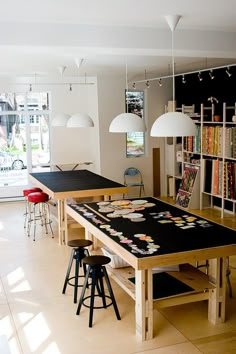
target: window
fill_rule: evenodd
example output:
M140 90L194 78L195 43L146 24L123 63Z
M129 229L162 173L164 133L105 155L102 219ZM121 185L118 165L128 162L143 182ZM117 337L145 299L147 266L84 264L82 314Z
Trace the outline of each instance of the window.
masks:
M145 133L143 132L134 132L130 133L127 133L126 140L126 156L129 157L134 157L143 156L145 153ZM129 113L133 113L139 115L143 120L144 118L144 91L130 91L126 90L126 111Z

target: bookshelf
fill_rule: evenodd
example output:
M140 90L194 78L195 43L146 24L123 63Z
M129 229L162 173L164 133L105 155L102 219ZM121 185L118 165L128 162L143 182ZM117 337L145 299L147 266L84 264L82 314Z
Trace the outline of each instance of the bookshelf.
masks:
M234 116L236 115L236 103L230 106L223 102L221 113L216 115L215 104L205 106L201 104L199 113L192 112L186 112L184 104L181 108L183 112L190 115L195 122L197 127L197 135L194 137L184 137L181 141L181 151L174 151L175 158L174 167L179 166L180 175L170 175L179 181L178 185L173 185L174 192L173 197L177 204L185 208L201 209L208 208L218 208L221 212L222 219L227 211L236 214L236 124ZM181 158L181 162L177 160L178 153ZM188 183L192 184L189 191Z
M200 209L207 207L218 207L221 211L221 217L224 217L225 212L230 212L235 214L236 196L236 124L233 120L233 117L236 113L236 103L230 107L225 103L223 103L221 121L215 121L213 115L211 120L206 120L204 113L204 106L201 104L201 137L202 141L201 148L201 186Z

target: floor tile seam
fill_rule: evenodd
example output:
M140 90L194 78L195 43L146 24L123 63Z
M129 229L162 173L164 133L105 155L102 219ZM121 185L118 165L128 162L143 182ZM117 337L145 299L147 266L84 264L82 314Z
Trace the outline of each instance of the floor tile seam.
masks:
M14 327L13 334L14 332L16 336L19 344L20 346L21 353L24 354L20 339L14 317L12 313L12 312L9 300L3 283L2 280L2 279L0 276L1 284L2 288L5 295L6 300L6 304L4 305L7 305L9 314L10 314L11 320L10 322L13 323Z

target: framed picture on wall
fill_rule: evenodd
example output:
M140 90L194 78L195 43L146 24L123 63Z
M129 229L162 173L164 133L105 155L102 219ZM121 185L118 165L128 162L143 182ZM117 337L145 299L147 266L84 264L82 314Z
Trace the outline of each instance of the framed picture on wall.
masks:
M134 132L130 133L126 133L126 156L129 157L136 157L141 156L145 154L145 133L143 132ZM132 90L127 90L125 91L126 97L126 112L128 113L132 113L138 115L142 119L144 119L144 91Z

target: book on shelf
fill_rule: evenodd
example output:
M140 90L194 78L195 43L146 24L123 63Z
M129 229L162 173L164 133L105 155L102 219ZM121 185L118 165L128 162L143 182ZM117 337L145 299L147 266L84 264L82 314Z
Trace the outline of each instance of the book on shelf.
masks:
M189 204L191 194L190 193L179 189L179 190L177 194L176 200L176 204L182 207L187 208Z
M186 208L188 207L193 190L194 184L197 174L199 170L199 166L187 165L185 165L183 175L176 198L176 204Z
M203 165L204 171L204 186L203 190L207 193L211 193L212 177L212 161L214 160L208 159L204 159L204 167Z

